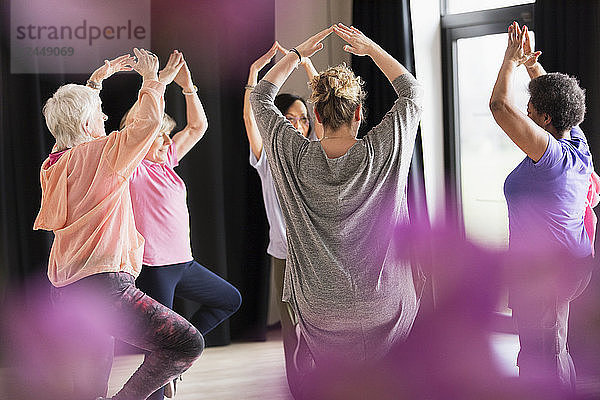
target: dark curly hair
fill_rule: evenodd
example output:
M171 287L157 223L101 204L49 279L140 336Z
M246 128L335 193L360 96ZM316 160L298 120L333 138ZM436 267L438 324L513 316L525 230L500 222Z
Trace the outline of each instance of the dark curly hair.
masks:
M537 112L550 115L552 126L559 132L567 131L579 124L583 121L586 110L585 99L585 90L579 86L577 79L568 75L561 73L547 73L531 80L529 84L530 102Z

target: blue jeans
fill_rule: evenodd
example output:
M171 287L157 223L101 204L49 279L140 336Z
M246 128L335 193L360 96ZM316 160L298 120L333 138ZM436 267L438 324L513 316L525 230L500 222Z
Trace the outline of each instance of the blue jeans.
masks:
M65 393L64 399L90 400L106 395L109 374L112 363L113 337L147 351L144 361L113 399L118 400L135 400L144 399L189 368L200 355L204 347L203 335L184 318L137 289L133 275L121 272L95 274L63 287L52 289L53 304L60 311L65 340L71 343L87 343L83 346L77 346L78 352L70 358L76 362L70 363L69 372L73 375L74 389L72 394Z
M228 282L195 261L161 266L143 266L142 271L136 281L137 287L162 304L172 309L174 296L190 300L200 304L199 310L190 318L190 322L204 335L210 331L238 310L242 300L239 291ZM165 389L161 388L148 398L150 400L162 400Z

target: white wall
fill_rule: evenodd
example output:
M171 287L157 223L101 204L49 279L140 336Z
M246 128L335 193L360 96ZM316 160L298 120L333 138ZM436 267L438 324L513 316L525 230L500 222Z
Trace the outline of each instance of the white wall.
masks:
M428 207L432 223L441 222L444 215L445 189L444 183L443 118L443 95L441 61L441 41L440 0L411 0L411 11L416 69L416 76L425 89L424 110L421 123L423 144L424 172Z
M350 25L352 18L352 1L346 0L275 0L275 37L284 47L289 48L296 46L315 33L335 23L340 22ZM333 33L324 42L324 49L314 55L311 59L317 71L321 71L330 66L337 65L342 62L350 63L350 55L342 50L343 42ZM282 93L294 93L307 99L310 94L307 84L308 79L305 70L301 67L295 71L281 89Z

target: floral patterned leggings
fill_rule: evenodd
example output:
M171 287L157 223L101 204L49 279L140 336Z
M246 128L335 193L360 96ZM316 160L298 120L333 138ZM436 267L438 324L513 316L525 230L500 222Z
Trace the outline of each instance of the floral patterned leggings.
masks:
M135 287L135 278L126 272L97 274L87 277L67 286L53 289L52 295L54 305L64 311L66 321L73 321L77 326L76 332L91 335L79 340L89 340L89 353L79 351L80 362L78 367L71 371L74 376L74 394L65 398L93 400L97 397L106 396L110 371L112 363L113 337L145 350L148 352L143 362L112 400L142 400L189 368L200 355L204 347L204 339L200 332L183 317L146 295ZM91 380L89 374L83 379L81 365L91 365L95 376Z

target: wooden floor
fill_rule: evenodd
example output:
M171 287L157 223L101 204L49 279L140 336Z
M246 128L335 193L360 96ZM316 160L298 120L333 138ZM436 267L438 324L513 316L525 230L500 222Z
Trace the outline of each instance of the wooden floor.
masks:
M199 360L183 375L183 380L178 382L176 400L235 400L239 399L250 400L256 399L265 400L292 400L285 377L283 348L279 330L269 331L267 342L234 343L227 346L206 348ZM517 336L508 334L491 334L490 341L502 372L508 376L516 376L518 372L515 365L516 357L519 348ZM141 362L143 355L124 355L115 357L109 385L109 395L116 393ZM578 375L578 400L600 400L600 377L595 373L593 378ZM7 368L0 368L0 400L7 400L7 385L15 384L6 376ZM18 397L18 400L34 400L28 397ZM15 400L14 396L9 396L11 400Z
M266 342L234 343L227 346L206 348L199 360L182 376L183 380L178 382L176 400L292 400L285 377L283 347L279 330L270 330ZM519 347L517 335L499 333L490 335L490 343L493 349L501 371L507 376L517 376L516 359ZM109 395L115 394L142 361L142 355L126 355L115 358L109 386ZM578 399L587 400L600 399L600 379L597 375L593 378L578 375Z
M176 400L232 400L236 399L285 400L292 399L288 389L285 375L283 349L281 338L278 330L269 331L268 340L264 342L236 343L220 347L212 347L205 349L201 357L182 377L182 381L178 381ZM140 364L143 356L139 355L116 356L109 384L109 395L116 393L127 379Z

